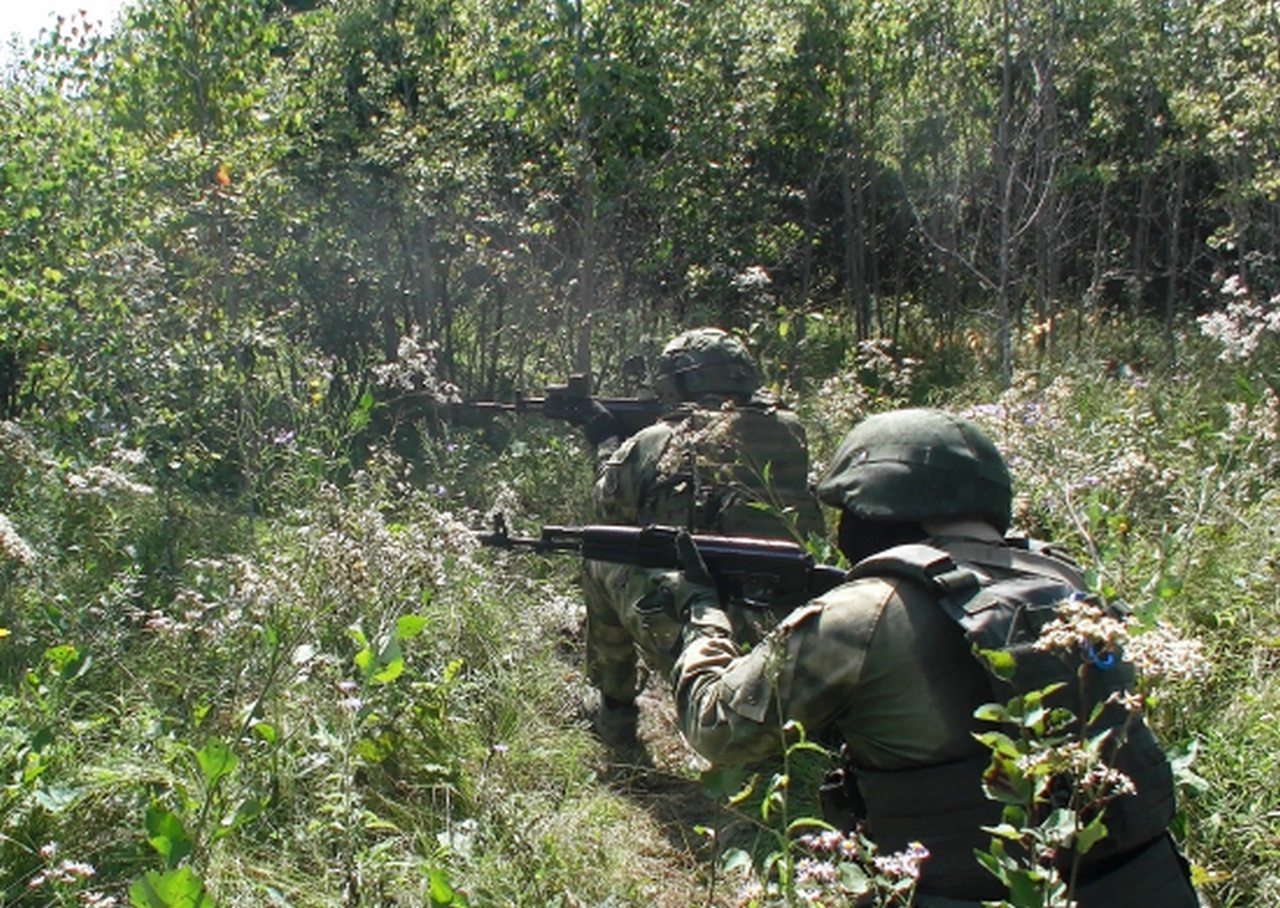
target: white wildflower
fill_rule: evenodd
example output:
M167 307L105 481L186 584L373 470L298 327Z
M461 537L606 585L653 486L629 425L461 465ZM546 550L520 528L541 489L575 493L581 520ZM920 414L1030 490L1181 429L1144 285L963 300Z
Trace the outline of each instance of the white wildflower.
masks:
M800 885L817 884L830 884L835 882L837 878L836 866L830 862L811 858L802 858L795 863L795 882Z
M115 494L127 494L141 496L154 495L154 488L137 482L113 468L101 465L88 466L82 473L70 472L64 477L70 494L88 497L105 497Z
M1280 296L1273 297L1266 305L1256 301L1251 292L1238 275L1231 275L1224 282L1220 290L1226 301L1223 309L1200 316L1197 321L1203 334L1219 342L1223 348L1218 358L1227 362L1249 359L1266 333L1280 333Z
M1161 621L1153 628L1133 637L1127 649L1127 655L1144 678L1151 679L1204 681L1211 674L1212 665L1204 653L1202 641L1183 637L1171 624Z
M1125 623L1117 618L1107 615L1099 605L1085 598L1075 598L1064 601L1056 608L1056 617L1042 628L1034 647L1039 652L1069 652L1082 645L1086 645L1095 653L1111 653L1123 648L1130 638Z
M760 291L772 284L772 280L765 269L759 265L753 265L733 276L733 283L736 289L743 292L754 291Z
M24 567L34 564L36 560L35 552L16 530L7 515L0 511L0 564L4 561L11 561Z
M931 855L927 848L919 842L911 842L905 850L886 856L878 856L873 859L874 866L878 872L892 878L907 879L918 879L920 874L920 864Z
M421 342L417 328L413 332L399 339L395 361L377 366L372 370L377 384L383 387L399 388L404 391L422 393L440 402L455 402L461 399L456 385L438 377L437 358L438 345L434 342Z

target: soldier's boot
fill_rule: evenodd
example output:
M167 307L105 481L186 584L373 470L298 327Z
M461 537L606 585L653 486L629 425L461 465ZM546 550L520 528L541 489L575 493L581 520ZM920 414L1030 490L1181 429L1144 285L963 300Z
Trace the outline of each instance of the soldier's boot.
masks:
M638 743L637 733L639 710L635 703L617 700L606 695L601 695L593 723L594 731L603 742L615 748L628 749L636 747Z

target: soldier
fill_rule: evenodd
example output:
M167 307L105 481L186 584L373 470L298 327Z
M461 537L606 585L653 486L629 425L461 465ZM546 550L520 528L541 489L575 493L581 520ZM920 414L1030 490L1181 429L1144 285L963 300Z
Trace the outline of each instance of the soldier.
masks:
M672 677L681 729L691 746L714 763L746 763L777 753L781 724L798 720L810 735L838 733L849 793L869 836L887 853L919 840L931 853L921 868L916 905L972 905L1008 897L1000 883L974 860L974 851L989 848L990 835L980 830L1000 823L1000 805L985 796L981 782L992 754L974 738L976 707L1003 699L994 676L973 654L973 645L1015 653L1020 678L1034 691L1057 679L1055 671L1090 679L1085 701L1071 703L1076 716L1086 715L1132 681L1132 665L1117 659L1113 671L1094 670L1081 655L1069 670L1053 655L1036 655L1033 639L1059 603L1084 586L1075 565L1045 545L1004 538L1012 516L1010 474L993 444L972 422L937 410L913 409L872 416L848 433L816 489L820 501L840 509L839 546L854 566L849 581L791 613L772 634L745 655L724 631L713 589L665 574L670 596L691 616ZM1099 713L1096 726L1114 731L1110 763L1128 775L1137 791L1112 800L1105 808L1106 838L1077 858L1075 900L1082 908L1197 905L1184 862L1166 830L1175 810L1170 766L1144 722L1114 703ZM1073 856L1061 853L1060 869L1067 871Z
M682 333L665 346L655 367L654 388L665 407L664 417L621 443L603 406L583 417L583 427L602 460L594 492L601 522L635 525L673 525L693 532L803 540L825 532L821 511L809 488L807 447L804 429L795 414L761 391L757 366L740 340L717 328L699 328ZM594 715L596 730L611 744L626 745L634 742L638 712L634 699L644 683L638 653L647 669L667 677L682 627L665 588L652 583L649 572L589 560L583 567L586 607L586 654L588 677L601 696ZM761 591L739 590L725 604L725 631L748 643L761 636L765 604L785 611L791 605L773 601L743 605Z

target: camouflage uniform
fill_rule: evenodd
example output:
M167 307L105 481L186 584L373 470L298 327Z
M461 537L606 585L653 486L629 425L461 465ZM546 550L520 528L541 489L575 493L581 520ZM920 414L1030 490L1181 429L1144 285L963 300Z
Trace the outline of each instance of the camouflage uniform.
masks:
M911 829L932 853L922 866L917 904L971 904L1006 897L1000 885L973 858L974 849L986 850L989 838L980 828L998 824L1001 806L985 797L980 782L991 755L973 737L975 708L992 700L992 681L932 587L901 576L860 576L791 613L767 639L745 654L706 617L686 631L687 644L671 675L682 732L698 753L719 764L751 762L777 753L781 724L798 720L812 737L835 730L843 740L842 760L855 777L872 838L879 829ZM932 535L923 542L952 553L956 563L1014 558L1001 540L1008 521L1008 481L973 426L967 425L941 451L911 444L909 432L882 445L883 462L864 447L842 445L817 491L824 501L845 507L858 518L887 520L899 512L926 523ZM1075 898L1082 908L1144 904L1190 908L1197 903L1179 855L1164 829L1172 814L1172 783L1163 755L1156 747L1135 781L1146 824L1107 859L1084 865ZM684 607L704 616L714 612L715 590L688 583L675 594ZM1073 565L1045 553L1034 557L1038 568L1078 588L1083 584ZM905 420L948 420L932 411L904 411L874 425L891 430ZM888 851L906 842L877 840ZM939 475L926 475L939 462L944 465Z
M795 414L757 393L754 367L737 341L714 329L698 329L679 336L665 349L663 362L676 362L687 353L699 369L686 371L681 389L664 382L660 361L658 387L670 409L662 419L621 443L602 463L594 491L600 521L633 525L663 524L681 526L696 532L776 538L804 538L824 531L821 513L808 488L808 460L804 429ZM668 677L684 626L673 598L670 575L588 560L584 566L584 592L587 606L586 649L588 674L594 686L613 704L631 704L642 685L637 650L648 669ZM749 643L761 635L756 611L731 602L724 630Z

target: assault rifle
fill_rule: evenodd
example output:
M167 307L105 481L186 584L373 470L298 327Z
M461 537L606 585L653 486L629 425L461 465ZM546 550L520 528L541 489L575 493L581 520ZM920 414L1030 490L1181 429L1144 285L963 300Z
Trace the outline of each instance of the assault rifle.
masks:
M752 596L742 594L747 591L762 591L796 600L815 597L846 581L846 572L834 566L816 563L809 551L790 541L691 533L692 543L722 594L736 595L749 604ZM670 526L589 525L580 527L544 526L539 537L511 536L503 514L497 514L492 532L476 534L482 545L513 551L528 551L538 553L578 553L582 558L644 568L679 569L683 567L676 538L684 531Z
M462 405L475 410L522 413L539 413L547 418L581 424L583 409L592 398L589 375L579 373L570 376L566 383L549 385L543 397L527 397L518 391L513 402L489 401L470 401ZM662 416L664 407L658 398L618 398L596 397L593 399L612 413L623 438L630 437Z

